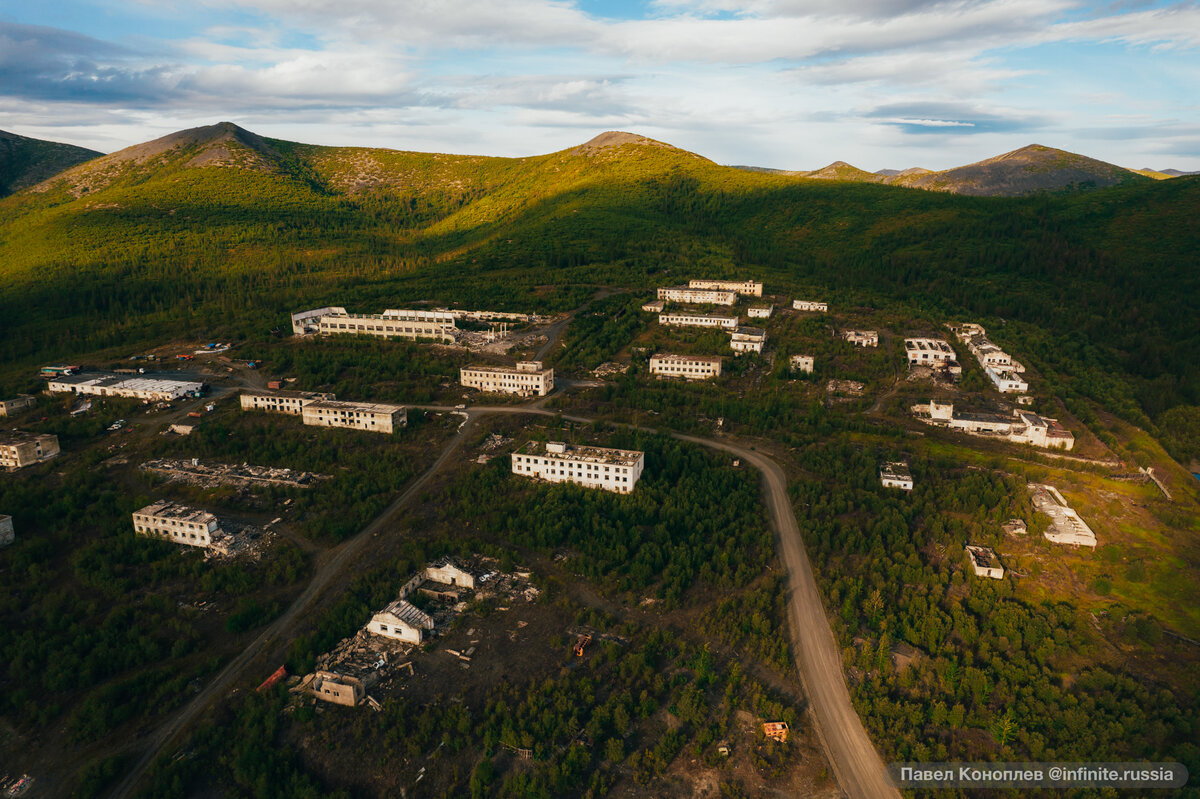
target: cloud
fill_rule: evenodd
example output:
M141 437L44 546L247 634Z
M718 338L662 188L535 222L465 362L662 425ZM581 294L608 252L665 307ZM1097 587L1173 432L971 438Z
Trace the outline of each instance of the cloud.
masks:
M863 119L893 126L908 134L950 133L963 134L1030 132L1045 127L1048 121L1045 117L1016 110L1001 111L995 110L983 110L970 104L946 102L927 102L917 101L892 103L876 107L860 115Z

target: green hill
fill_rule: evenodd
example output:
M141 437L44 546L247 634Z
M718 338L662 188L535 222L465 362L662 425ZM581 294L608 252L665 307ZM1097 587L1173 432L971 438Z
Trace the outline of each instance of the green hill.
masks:
M0 198L27 187L32 186L76 164L98 157L102 153L72 145L36 139L0 131Z
M295 308L332 302L369 311L423 298L450 304L545 310L573 308L599 284L644 289L693 275L754 275L778 293L818 291L840 305L904 306L946 318L1008 319L1028 356L1072 390L1132 417L1200 400L1200 383L1192 356L1200 344L1193 313L1200 296L1200 262L1192 221L1200 204L1200 179L1148 180L1091 192L1020 198L976 198L867 183L827 181L720 166L700 156L633 134L605 134L580 147L528 158L497 158L305 145L260 137L226 122L169 136L74 167L37 188L0 200L0 304L7 328L0 344L1 380L11 382L39 361L178 336L262 336Z

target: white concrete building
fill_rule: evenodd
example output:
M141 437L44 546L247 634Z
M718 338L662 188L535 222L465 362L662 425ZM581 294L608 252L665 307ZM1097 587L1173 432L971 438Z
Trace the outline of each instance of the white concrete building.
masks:
M131 377L102 373L82 373L74 375L64 375L49 380L47 390L53 393L71 393L79 395L90 395L135 398L147 401L171 401L187 396L199 396L204 388L204 383L184 378L160 377Z
M511 366L474 365L461 368L460 375L461 386L477 389L486 393L508 394L525 397L532 396L545 396L554 390L554 369L544 369L542 361L527 361Z
M988 365L984 371L1000 393L1023 393L1027 391L1029 386L1016 372L999 369Z
M1039 447L1069 450L1074 446L1074 435L1055 420L1020 408L1012 411L1011 415L992 412L966 411L956 411L952 403L940 403L933 399L927 405L921 404L913 407L913 412L919 419L935 426L945 427L978 436L999 438L1020 444L1029 444Z
M730 344L731 348L735 353L740 354L747 352L761 353L767 338L766 331L761 328L742 326L737 328L732 332Z
M1060 492L1054 487L1043 484L1028 484L1035 509L1049 516L1051 523L1044 533L1046 539L1054 543L1089 547L1094 549L1097 545L1097 538L1092 530L1068 504Z
M435 626L433 618L409 602L405 599L398 599L373 616L368 625L368 631L372 634L410 643L419 644L426 640L428 632L432 631Z
M641 306L641 310L645 312L656 313L661 313L664 311L666 303L662 300L653 300L645 303Z
M880 469L880 476L881 484L885 487L912 491L914 485L912 475L906 462L886 462Z
M796 354L789 357L789 364L791 369L798 372L813 373L815 366L814 356L800 354Z
M737 301L737 296L733 291L708 289L694 289L687 286L675 286L657 288L657 298L664 301L694 304L732 305Z
M250 389L244 389L240 396L241 410L246 411L260 411L298 416L302 416L304 406L316 401L335 400L335 395L330 393L295 391L269 391Z
M989 340L983 327L972 322L949 326L977 360L1000 393L1025 393L1028 389L1028 383L1019 375L1025 371L1025 367L1005 351Z
M878 336L878 332L873 330L852 330L848 329L841 331L840 335L845 340L856 346L867 347L877 347L879 342Z
M569 482L592 488L598 488L618 493L631 493L642 473L644 462L644 452L586 446L576 446L558 442L543 443L534 441L512 454L512 470L514 474L556 482Z
M11 515L0 514L0 548L6 547L15 542L15 533Z
M311 689L313 695L318 699L336 704L353 707L359 704L366 697L365 686L358 678L325 671L316 671Z
M34 406L37 402L34 396L21 394L10 400L0 401L0 417L8 417Z
M735 316L712 315L690 312L673 312L659 315L659 324L667 326L685 326L716 327L732 331L738 327L739 318Z
M472 572L465 569L452 558L448 557L439 560L432 564L426 566L423 575L426 580L446 585L469 589L475 589L477 585L477 576Z
M773 313L774 307L773 305L766 305L764 306L753 306L748 309L747 313L750 318L759 318L766 319L771 317Z
M173 501L161 500L131 514L136 535L161 538L175 543L204 548L208 548L225 535L216 516L205 511L197 510Z
M293 313L291 318L294 335L299 336L319 332L319 321L323 316L336 314L346 315L346 308L330 306L321 308Z
M320 317L317 331L323 335L345 334L364 335L411 340L428 340L451 344L455 340L452 331L457 329L453 316L446 312L422 311L389 311L382 315L344 314L333 314ZM442 313L450 318L443 318Z
M994 579L1003 579L1005 571L999 562L993 550L989 548L975 545L969 545L965 547L967 555L976 576Z
M651 357L649 364L650 373L665 377L681 377L691 380L710 379L720 376L722 372L722 358L715 356L683 355L663 353L657 353Z
M951 345L944 340L932 338L913 337L904 339L907 357L910 365L930 365L941 362L951 362L956 361L956 354Z
M51 459L59 454L60 450L57 437L51 434L41 434L18 431L2 431L0 435L0 469L12 471Z
M759 297L763 296L763 283L754 280L738 281L694 279L689 281L688 287L694 289L702 289L726 291L730 291L740 295Z
M810 312L820 312L824 313L828 312L828 303L821 301L813 301L796 299L793 303L793 308L796 310Z
M379 403L360 403L329 400L318 400L304 405L302 409L303 424L315 426L338 427L390 434L407 423L406 409L402 406Z

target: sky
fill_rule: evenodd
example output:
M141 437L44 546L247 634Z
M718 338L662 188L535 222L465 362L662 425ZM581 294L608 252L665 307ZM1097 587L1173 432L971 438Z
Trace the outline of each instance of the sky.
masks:
M228 120L266 136L310 143L509 156L540 154L572 147L607 129L631 131L673 144L721 163L812 170L841 159L864 169L952 168L1037 142L1134 168L1200 170L1200 3L1130 0L1096 3L1065 0L330 0L0 0L0 130L111 151L178 130Z

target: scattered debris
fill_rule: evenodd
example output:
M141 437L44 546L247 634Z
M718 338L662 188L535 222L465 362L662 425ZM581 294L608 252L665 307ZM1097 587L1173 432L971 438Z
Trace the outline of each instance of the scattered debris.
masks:
M600 378L627 373L630 367L629 363L606 362L593 369L592 373L595 377Z
M240 486L275 485L305 488L320 480L328 479L328 476L305 471L249 465L244 463L240 465L217 463L203 463L198 459L185 460L179 459L157 459L143 463L140 468L163 476L172 481L208 488L224 485Z
M1046 539L1054 543L1058 543L1095 548L1097 544L1096 536L1090 528L1069 505L1057 489L1049 485L1029 483L1029 487L1035 508L1050 517L1051 523L1044 533Z

